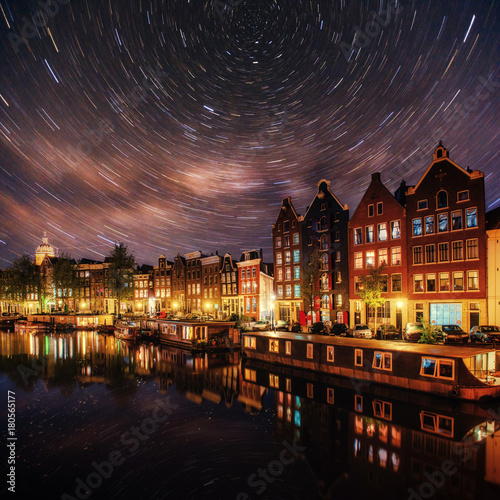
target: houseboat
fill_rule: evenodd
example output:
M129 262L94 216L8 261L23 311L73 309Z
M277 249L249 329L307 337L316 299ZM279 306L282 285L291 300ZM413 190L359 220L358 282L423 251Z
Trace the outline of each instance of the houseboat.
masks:
M25 320L20 320L15 323L14 328L15 333L50 333L53 329L52 325L42 322L31 321Z
M115 326L114 333L115 337L121 340L135 340L138 338L140 331L140 323L133 321L117 321L114 326Z
M234 329L235 322L209 321L187 320L169 320L157 319L158 333L160 341L179 347L188 349L207 348L220 348L225 349L239 346L239 330Z
M495 350L485 348L401 343L402 342L347 338L277 332L242 332L242 351L244 357L297 368L344 377L366 383L378 384L454 398L473 401L481 401L500 397L500 379L499 358Z

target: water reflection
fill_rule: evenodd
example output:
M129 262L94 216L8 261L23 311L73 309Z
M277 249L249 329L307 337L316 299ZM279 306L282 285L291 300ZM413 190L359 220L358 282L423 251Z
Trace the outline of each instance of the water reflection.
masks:
M353 384L350 380L324 376L248 360L241 364L238 353L193 355L180 349L148 343L134 344L92 332L65 334L17 334L4 332L0 334L0 371L9 378L2 385L16 392L18 400L19 457L23 462L18 475L41 479L36 494L48 493L59 499L64 492L75 496L75 481L97 460L104 458L119 445L121 436L147 417L158 400L174 402L177 409L166 424L158 428L115 475L93 492L92 498L166 498L172 495L183 498L360 498L387 499L450 498L477 499L497 498L500 492L500 400L490 406L462 403L393 389ZM29 480L19 487L24 494L32 493Z

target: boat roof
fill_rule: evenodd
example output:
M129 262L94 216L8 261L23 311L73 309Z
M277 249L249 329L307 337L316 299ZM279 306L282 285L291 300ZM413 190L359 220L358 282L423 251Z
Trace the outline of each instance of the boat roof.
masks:
M313 342L317 344L338 345L344 345L354 347L363 347L388 351L406 352L434 356L443 356L461 358L466 358L477 355L496 351L493 348L473 347L458 345L453 346L440 344L435 345L427 344L412 343L403 341L396 341L369 339L361 339L349 337L330 336L310 334L303 334L290 332L258 331L251 332L242 332L242 335L289 340L297 340Z
M219 325L234 326L236 322L226 321L217 321L211 320L203 321L195 319L188 320L170 319L156 318L158 319L151 319L152 321L156 321L160 323L168 323L188 325L192 326L196 326Z

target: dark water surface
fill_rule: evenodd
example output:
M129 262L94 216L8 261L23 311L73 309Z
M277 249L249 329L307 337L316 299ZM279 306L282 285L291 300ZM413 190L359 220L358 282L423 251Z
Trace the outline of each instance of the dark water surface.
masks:
M0 332L1 431L3 447L1 496L16 498L93 499L383 499L500 499L500 401L482 405L467 404L312 374L239 359L239 353L194 356L175 348L147 343L134 345L92 332L52 335L35 335ZM8 390L15 399L15 439L9 441L7 411ZM8 491L9 453L15 442L15 495Z

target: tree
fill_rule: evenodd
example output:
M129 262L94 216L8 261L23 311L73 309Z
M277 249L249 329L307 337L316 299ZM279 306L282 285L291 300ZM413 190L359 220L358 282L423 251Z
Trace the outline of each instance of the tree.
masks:
M317 247L309 254L307 263L303 268L302 274L303 278L302 282L303 284L301 292L304 299L304 306L308 306L311 313L311 323L313 318L314 300L319 293L320 289L321 265L321 258L318 247Z
M110 264L109 271L109 288L114 297L118 302L118 313L120 313L121 306L121 302L125 300L132 300L134 291L134 279L133 281L134 268L136 265L135 257L128 253L127 247L123 242L118 245L115 244L114 250L109 257Z
M373 307L375 311L374 326L374 331L376 336L377 322L377 308L385 304L386 300L382 295L385 290L386 292L387 282L386 278L382 275L385 265L383 265L376 268L372 268L368 274L360 277L361 285L361 290L359 291L359 295L363 302L365 302L369 307Z
M45 282L42 278L39 271L39 267L34 263L29 255L24 254L13 262L11 268L7 270L9 293L13 301L20 303L24 313L26 304L31 294L37 297L41 311L46 289Z
M55 298L59 297L61 298L66 310L68 307L68 300L72 296L75 302L79 296L80 286L80 281L75 270L76 263L69 254L62 253L60 257L55 261L52 270L52 282Z

